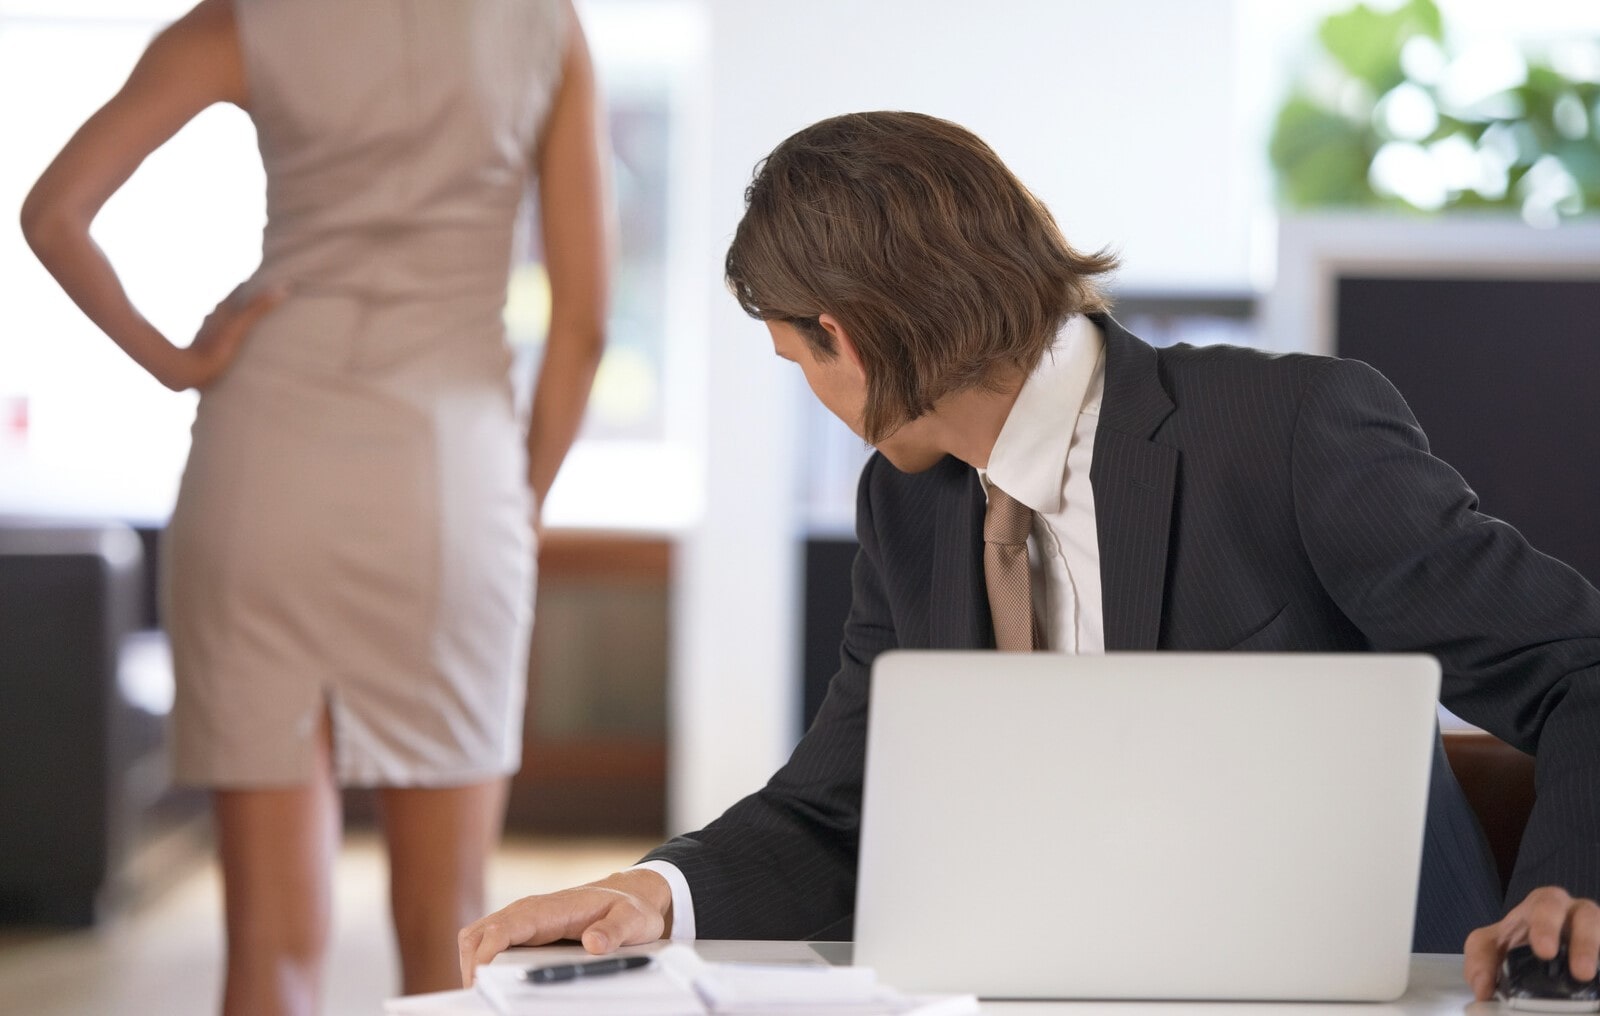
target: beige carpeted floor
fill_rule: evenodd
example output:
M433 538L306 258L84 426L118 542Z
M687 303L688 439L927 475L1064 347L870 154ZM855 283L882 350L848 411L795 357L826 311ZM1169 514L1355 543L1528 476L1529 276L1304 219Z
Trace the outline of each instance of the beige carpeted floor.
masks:
M218 1012L222 952L219 884L214 865L199 858L164 891L128 906L124 914L99 928L79 933L0 928L0 1016L90 1016L132 1014L156 1016L204 1016ZM349 834L337 869L334 938L324 1012L329 1016L378 1016L383 999L397 993L398 973L387 917L386 868L379 842L370 834ZM490 877L490 900L496 907L527 893L551 890L586 881L633 863L652 843L641 841L510 840L496 858Z

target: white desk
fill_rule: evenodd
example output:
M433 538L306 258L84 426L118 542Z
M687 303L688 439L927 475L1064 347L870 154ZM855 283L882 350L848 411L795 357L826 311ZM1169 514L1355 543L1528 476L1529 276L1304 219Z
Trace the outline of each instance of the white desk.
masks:
M1500 1016L1499 1003L1475 1003L1462 977L1460 955L1413 955L1409 987L1405 995L1395 1003L1307 1004L1246 1002L1236 1003L1137 1002L1052 1002L984 1001L980 1011L997 1016L1186 1016L1462 1016ZM810 943L787 941L705 941L693 943L701 956L710 961L804 961L819 958ZM392 1000L385 1012L410 1016L472 1016L491 1012L473 992L451 992ZM579 945L540 947L540 958L588 958ZM494 963L527 964L534 950L513 949L497 957ZM648 954L662 947L664 942L622 949L619 954ZM839 944L825 943L821 947L830 956L838 955Z

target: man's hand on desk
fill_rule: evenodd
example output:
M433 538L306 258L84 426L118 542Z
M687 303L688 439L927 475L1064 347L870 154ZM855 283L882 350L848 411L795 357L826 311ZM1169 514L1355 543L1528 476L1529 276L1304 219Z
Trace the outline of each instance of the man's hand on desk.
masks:
M512 946L547 944L563 940L579 940L586 950L595 954L609 953L620 946L652 942L670 933L672 896L666 880L651 870L633 870L616 873L598 881L549 894L526 897L462 929L457 937L463 985L471 987L476 968Z
M1493 997L1499 965L1507 950L1525 943L1531 945L1536 955L1544 959L1554 958L1564 937L1568 943L1570 973L1581 982L1594 979L1600 959L1600 906L1590 899L1575 899L1559 887L1547 886L1534 890L1498 923L1472 931L1464 945L1464 975L1478 1000L1487 1000Z

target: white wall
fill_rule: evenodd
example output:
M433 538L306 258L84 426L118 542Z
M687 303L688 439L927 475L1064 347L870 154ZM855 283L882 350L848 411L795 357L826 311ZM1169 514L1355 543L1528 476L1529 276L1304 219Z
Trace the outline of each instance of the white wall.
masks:
M1247 201L1235 179L1243 154L1234 143L1234 0L1132 0L1119 4L1002 0L976 5L964 0L725 0L713 3L714 118L719 154L753 160L790 132L823 117L852 110L902 107L947 117L976 130L1054 211L1070 241L1089 248L1113 243L1125 253L1124 285L1237 286L1245 276L1248 236L1240 220Z

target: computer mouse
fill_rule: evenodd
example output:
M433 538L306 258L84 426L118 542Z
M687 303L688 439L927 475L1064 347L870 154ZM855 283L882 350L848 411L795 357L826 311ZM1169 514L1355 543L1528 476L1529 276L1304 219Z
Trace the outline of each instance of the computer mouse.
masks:
M1600 977L1580 982L1569 973L1567 945L1563 943L1554 958L1547 960L1537 957L1529 945L1518 946L1508 951L1501 965L1497 987L1497 996L1511 1008L1525 1011L1565 1013L1600 1012Z

